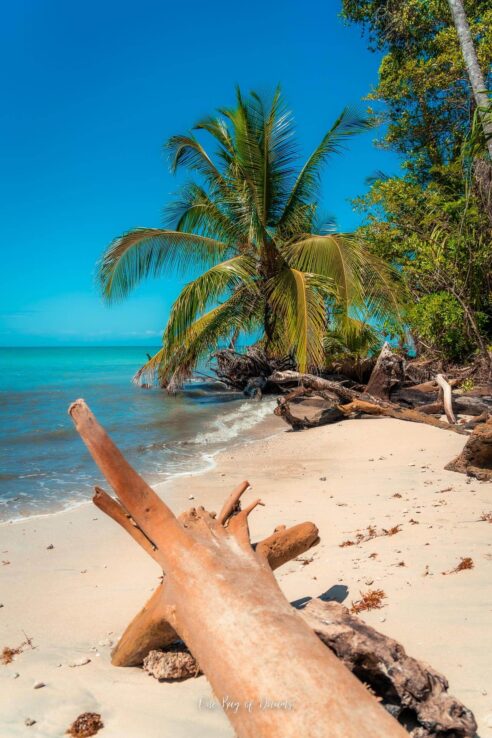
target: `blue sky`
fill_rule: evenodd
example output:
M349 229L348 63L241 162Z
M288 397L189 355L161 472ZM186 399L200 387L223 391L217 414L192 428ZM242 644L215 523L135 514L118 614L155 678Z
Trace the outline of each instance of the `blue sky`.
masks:
M2 6L0 62L4 75L0 121L2 232L2 274L0 296L0 345L157 344L172 303L183 283L172 276L144 283L127 302L108 308L102 303L95 285L95 264L111 238L134 226L160 226L163 207L178 187L162 155L162 144L171 134L184 132L200 117L233 102L235 85L268 93L279 83L294 114L302 152L307 156L345 104L357 104L377 81L378 56L369 52L358 28L345 26L339 18L339 0L252 0L240 6L223 0L178 2L162 0L85 0L84 4L57 0L17 0ZM327 167L323 195L324 210L336 217L341 230L351 230L359 221L348 200L365 191L365 178L377 169L392 172L399 166L395 155L373 147L374 132L351 142L350 151Z

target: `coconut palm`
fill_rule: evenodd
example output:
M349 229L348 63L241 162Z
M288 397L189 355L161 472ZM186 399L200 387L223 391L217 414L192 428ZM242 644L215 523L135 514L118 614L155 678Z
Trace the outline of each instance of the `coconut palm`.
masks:
M157 373L162 386L176 386L191 373L200 358L225 341L235 341L240 334L258 332L265 351L272 355L292 355L301 371L322 365L324 358L324 340L330 326L339 335L367 334L367 316L376 324L398 311L394 273L352 236L332 232L318 217L320 173L328 157L339 152L348 138L370 127L370 122L345 108L303 166L299 167L292 120L278 89L269 104L254 92L245 99L238 89L236 105L199 122L193 130L213 137L213 154L209 154L195 133L173 136L166 145L174 172L184 166L196 179L184 186L178 200L167 209L171 228L136 228L114 240L103 256L99 271L102 293L107 302L123 298L144 278L175 270L185 274L192 264L203 273L185 286L174 304L164 333L162 349L138 372L141 380Z

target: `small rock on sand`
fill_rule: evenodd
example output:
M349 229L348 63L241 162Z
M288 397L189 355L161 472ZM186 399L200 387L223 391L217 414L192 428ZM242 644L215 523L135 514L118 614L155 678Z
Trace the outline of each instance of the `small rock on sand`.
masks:
M39 689L45 687L46 685L45 683L41 681L38 681L34 683L33 688L35 689Z
M83 657L81 658L73 661L68 664L69 667L79 667L87 664L90 663L91 659L87 657Z

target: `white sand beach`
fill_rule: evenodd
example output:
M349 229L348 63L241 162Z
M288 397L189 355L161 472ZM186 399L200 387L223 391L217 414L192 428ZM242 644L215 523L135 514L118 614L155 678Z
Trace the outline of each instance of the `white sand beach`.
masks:
M409 654L427 662L448 677L451 692L475 713L480 738L492 738L492 524L478 521L482 513L492 511L492 486L443 469L461 449L464 437L430 427L388 419L361 419L294 434L274 416L263 422L271 427L271 437L227 450L218 457L216 467L204 474L183 476L161 486L159 491L177 512L196 504L217 510L228 492L239 482L248 478L253 488L246 496L261 497L266 506L257 508L249 518L254 540L271 533L275 525L312 521L320 528L321 543L308 554L313 562L292 561L276 572L284 592L291 601L332 591L349 605L368 589L382 589L387 595L382 609L361 614L368 623L401 642ZM111 646L159 582L160 570L115 523L90 504L69 511L0 526L0 648L18 646L28 636L33 642L8 665L0 665L0 738L52 738L63 735L75 718L84 711L100 712L104 723L100 738L232 738L233 731L222 711L206 704L212 694L204 676L181 683L159 683L138 668L114 668L110 662ZM353 546L339 547L369 525L387 528L401 524L401 531L390 537L381 537ZM474 568L444 576L465 557L472 557ZM26 718L36 722L28 728Z

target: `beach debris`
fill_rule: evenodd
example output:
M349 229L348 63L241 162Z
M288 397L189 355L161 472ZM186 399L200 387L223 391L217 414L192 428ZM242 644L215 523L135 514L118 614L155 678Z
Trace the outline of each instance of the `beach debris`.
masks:
M54 549L54 545L53 544L49 544L46 548L48 550L52 550Z
M401 644L377 631L351 613L346 607L335 601L324 601L315 597L298 612L326 646L364 683L370 688L381 703L394 717L402 722L413 738L475 738L477 726L472 712L449 694L447 679L428 665L409 656Z
M145 658L143 662L143 670L158 680L179 680L194 677L201 673L199 665L184 644L176 644L163 651L161 650L152 650Z
M36 724L37 721L31 718L26 718L24 722L24 723L27 727L31 727Z
M44 682L40 681L36 681L33 686L33 689L40 689L46 686L46 685Z
M460 561L456 567L446 572L442 572L443 575L447 575L460 572L460 571L474 569L474 563L472 558L468 557L463 557Z
M87 657L82 657L78 659L70 662L68 665L70 668L80 667L87 664L91 662L91 659Z
M12 678L15 679L19 678L20 674L18 672L14 672L12 675Z
M486 513L485 512L483 513L482 514L479 520L479 521L484 522L492 523L492 511Z
M92 712L87 712L78 716L65 733L75 738L89 738L94 735L104 727L100 714Z
M27 648L35 649L32 643L32 638L28 637L24 632L25 639L19 646L12 648L7 646L3 648L2 653L0 659L2 663L6 665L12 662L16 656L20 654Z
M2 562L1 562L3 566L6 566L11 564L12 563L8 560L2 560Z
M393 536L401 531L401 523L388 529L383 528L378 530L375 526L369 525L365 533L361 532L358 532L354 540L346 540L339 544L339 547L347 547L357 545L379 537Z
M353 603L352 601L351 612L355 614L365 611L376 609L380 609L384 606L383 601L387 597L383 590L377 589L379 590L370 590L364 593L360 592L361 599Z

